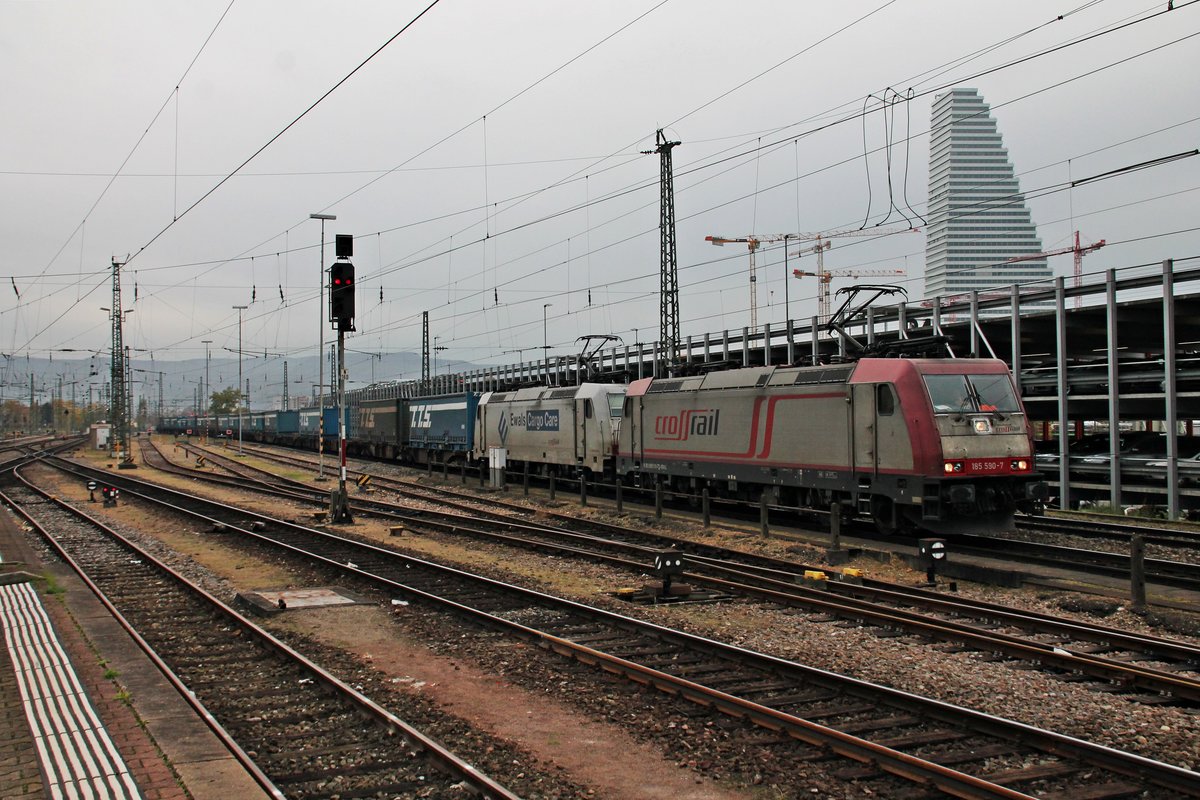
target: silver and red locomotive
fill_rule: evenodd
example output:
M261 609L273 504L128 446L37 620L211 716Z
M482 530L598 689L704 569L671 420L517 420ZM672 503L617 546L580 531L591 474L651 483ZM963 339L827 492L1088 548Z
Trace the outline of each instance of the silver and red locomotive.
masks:
M832 503L849 503L860 514L869 514L881 529L919 528L944 533L1010 526L1014 510L1032 511L1045 498L1046 486L1035 473L1030 428L1005 364L999 360L864 358L852 363L823 366L746 368L691 377L646 379L633 382L626 393L615 464L618 477L659 476L675 489L749 498L770 491L777 503L828 509Z

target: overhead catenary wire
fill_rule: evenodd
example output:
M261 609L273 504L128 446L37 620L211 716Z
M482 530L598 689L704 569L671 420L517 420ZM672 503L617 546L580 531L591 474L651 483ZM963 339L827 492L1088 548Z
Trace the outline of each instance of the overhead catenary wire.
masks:
M126 264L142 253L190 212L201 204L242 169L287 132L390 45L406 32L438 4L442 0L434 0L361 62L291 121L212 187L186 208L165 227L153 236L127 259Z
M1160 11L1148 17L1144 17L1116 28L1106 29L1092 34L1085 38L1081 38L1067 43L1050 50L1046 50L1023 57L1021 59L991 68L987 71L956 79L950 82L934 88L922 93L927 94L941 90L961 81L970 80L1006 67L1021 63L1033 58L1053 52L1062 47L1078 44L1087 40L1121 28L1128 27L1128 25L1146 21L1166 12ZM433 222L450 218L464 214L468 214L480 209L464 209L460 211L441 215L414 222L409 223L380 230L378 233L382 233L393 232L406 229ZM794 144L798 139L826 129L834 124L839 124L848 120L843 118L838 120L825 126L802 133L795 137L785 139L781 142L778 142L773 145L768 145L768 147L777 147L783 144ZM529 191L501 201L497 201L496 205L518 202L522 200L527 199L548 188L552 188L556 185L560 185L560 181L550 186L535 190ZM210 265L226 263L242 258L249 259L250 255L242 255L233 257L203 262L190 262L187 264L178 265L179 268L185 267ZM1056 17L1053 21L1059 21L1065 17L1075 13L1090 6L1094 5L1102 0L1094 0L1093 2L1087 3L1078 8ZM725 157L715 162L711 162L706 166L712 166L735 158L744 157L745 154L733 154L735 155ZM1012 41L1028 33L1039 29L1051 23L1048 22L1029 30L1022 34L1008 38L1004 42ZM1051 88L1055 88L1069 82L1068 80L1039 90L1016 99L1023 99L1037 93ZM636 190L651 185L651 182L643 182L628 188L630 190ZM627 193L627 191L620 192L598 198L596 202L601 202L612 197ZM677 174L685 175L693 169L704 168L705 165L701 165L700 167L692 168ZM1114 62L1098 69L1102 69L1125 62L1124 61ZM1151 52L1159 48L1152 48L1152 49L1135 55L1132 58ZM1076 76L1076 78L1094 74L1095 70L1084 73L1080 76ZM501 107L513 99L521 93L518 94L496 107ZM307 250L316 246L314 245L309 245L298 249L303 250ZM1191 0L1192 1L1183 5L1187 6L1192 5L1200 0ZM1007 103L993 106L993 109L1001 107ZM1167 44L1173 44L1184 40L1182 39ZM158 267L159 269L170 268L177 268L175 267ZM569 213L574 208L572 208L563 213ZM756 149L748 152L755 152ZM1176 8L1181 8L1185 6L1180 6ZM286 175L291 173L282 173ZM605 38L611 38L611 34L610 36ZM1183 37L1185 39L1191 37ZM855 115L856 119L859 115ZM807 173L810 175L815 173ZM541 163L539 162L531 162L534 163ZM837 162L839 164L844 162ZM469 127L469 125L463 128Z

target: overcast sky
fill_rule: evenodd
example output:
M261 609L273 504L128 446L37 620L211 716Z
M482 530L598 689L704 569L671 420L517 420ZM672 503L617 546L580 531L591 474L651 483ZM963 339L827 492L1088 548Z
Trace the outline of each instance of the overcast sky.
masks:
M423 310L444 359L488 364L536 358L545 338L556 353L576 352L576 337L599 332L647 342L658 337L659 158L649 154L657 127L683 144L674 150L683 335L740 328L750 320L745 246L712 247L703 237L780 234L921 223L926 201L929 108L939 86L975 86L990 105L1027 194L1196 147L1200 138L1200 36L1200 8L1195 3L1014 66L996 67L1166 10L1166 2L879 0L834 3L694 0L608 0L604 2L441 0L356 72L358 66L428 7L422 2L75 2L0 0L0 72L6 116L0 130L0 228L4 245L0 286L0 349L17 358L70 349L108 349L111 258L130 259L122 274L128 344L164 359L201 357L207 338L215 350L238 347L237 305L245 304L244 347L295 358L317 352L320 225L310 213L337 214L325 227L329 262L335 233L356 235L358 330L348 345L363 352L419 351ZM1196 210L1200 157L1031 199L1044 248L1065 247L1074 228L1111 245L1085 259L1086 272L1200 255ZM924 231L878 239L834 238L826 269L902 270L912 299L923 297ZM786 317L783 254L777 247L759 256L759 321L779 325ZM804 320L816 312L814 281L790 281L791 317ZM911 89L915 97L882 115L878 98ZM1071 257L1051 259L1056 274L1070 273ZM815 268L811 252L787 266Z

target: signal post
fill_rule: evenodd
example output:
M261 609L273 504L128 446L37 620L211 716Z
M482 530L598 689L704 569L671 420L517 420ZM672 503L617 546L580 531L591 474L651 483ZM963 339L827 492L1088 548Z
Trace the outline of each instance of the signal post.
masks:
M346 486L346 464L347 434L345 422L345 384L346 380L344 336L346 332L355 330L353 320L355 312L354 267L350 260L353 253L353 236L338 234L335 239L336 260L330 268L330 321L337 332L337 405L340 469L337 488L331 491L329 515L331 523L353 523Z

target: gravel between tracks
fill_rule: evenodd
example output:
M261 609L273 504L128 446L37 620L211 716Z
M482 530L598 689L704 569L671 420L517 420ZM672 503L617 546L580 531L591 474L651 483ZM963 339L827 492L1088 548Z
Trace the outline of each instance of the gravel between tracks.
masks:
M911 637L880 637L868 627L813 621L809 615L754 603L648 608L634 606L607 597L612 588L639 582L626 573L560 559L551 559L513 549L474 542L465 547L450 537L426 536L424 541L378 537L392 546L427 554L433 541L446 547L433 547L439 558L454 558L460 566L500 579L528 584L531 579L546 591L829 670L939 699L1133 752L1191 769L1200 768L1200 712L1193 709L1147 706L1029 670L1019 669L979 652L947 653ZM1118 603L1063 591L1000 588L959 581L962 595L1032 611L1067 616L1123 629L1172 637L1200 645L1200 621L1195 614L1152 612L1143 616ZM819 549L717 528L707 533L697 525L668 518L661 520L627 515L621 518L599 509L580 509L574 502L530 503L531 508L546 507L626 524L639 519L644 526L695 540L703 537L728 546L806 562L820 562ZM860 565L873 577L909 584L919 584L924 577L895 561L887 566L872 561ZM375 464L371 471L392 472L393 468ZM504 500L525 502L512 491Z
M635 608L607 596L609 589L648 579L606 569L478 543L433 536L388 539L382 526L360 523L354 531L419 554L430 555L503 580L517 582L819 667L964 705L1195 769L1200 758L1200 719L1196 712L1177 708L1152 708L994 661L979 653L947 653L907 637L879 637L868 628L815 621L805 614L748 603L662 608ZM455 658L469 659L485 671L580 707L589 715L627 726L636 737L663 749L678 764L715 779L756 784L763 797L788 796L792 790L819 796L861 797L860 787L839 787L816 765L774 764L769 750L729 752L722 745L728 741L722 726L677 710L661 697L615 682L605 690L579 691L574 665L554 664L521 648L497 647L493 636L472 633L450 620L401 613L395 615L403 630L425 639L431 648ZM1079 596L1063 592L1004 590L959 583L961 592L1009 605L1075 616L1133 630L1157 630L1143 619L1116 605L1093 606ZM712 534L741 549L761 549L768 553L805 560L817 560L818 552L730 532ZM868 565L869 575L916 583L920 577L900 566ZM702 535L696 527L668 520L658 525L678 534ZM230 586L211 576L221 589L218 596L228 596ZM272 503L259 500L245 503L267 509ZM536 794L545 797L572 797L577 795ZM275 503L272 512L287 513ZM586 685L600 684L594 676ZM306 509L293 509L298 518Z

